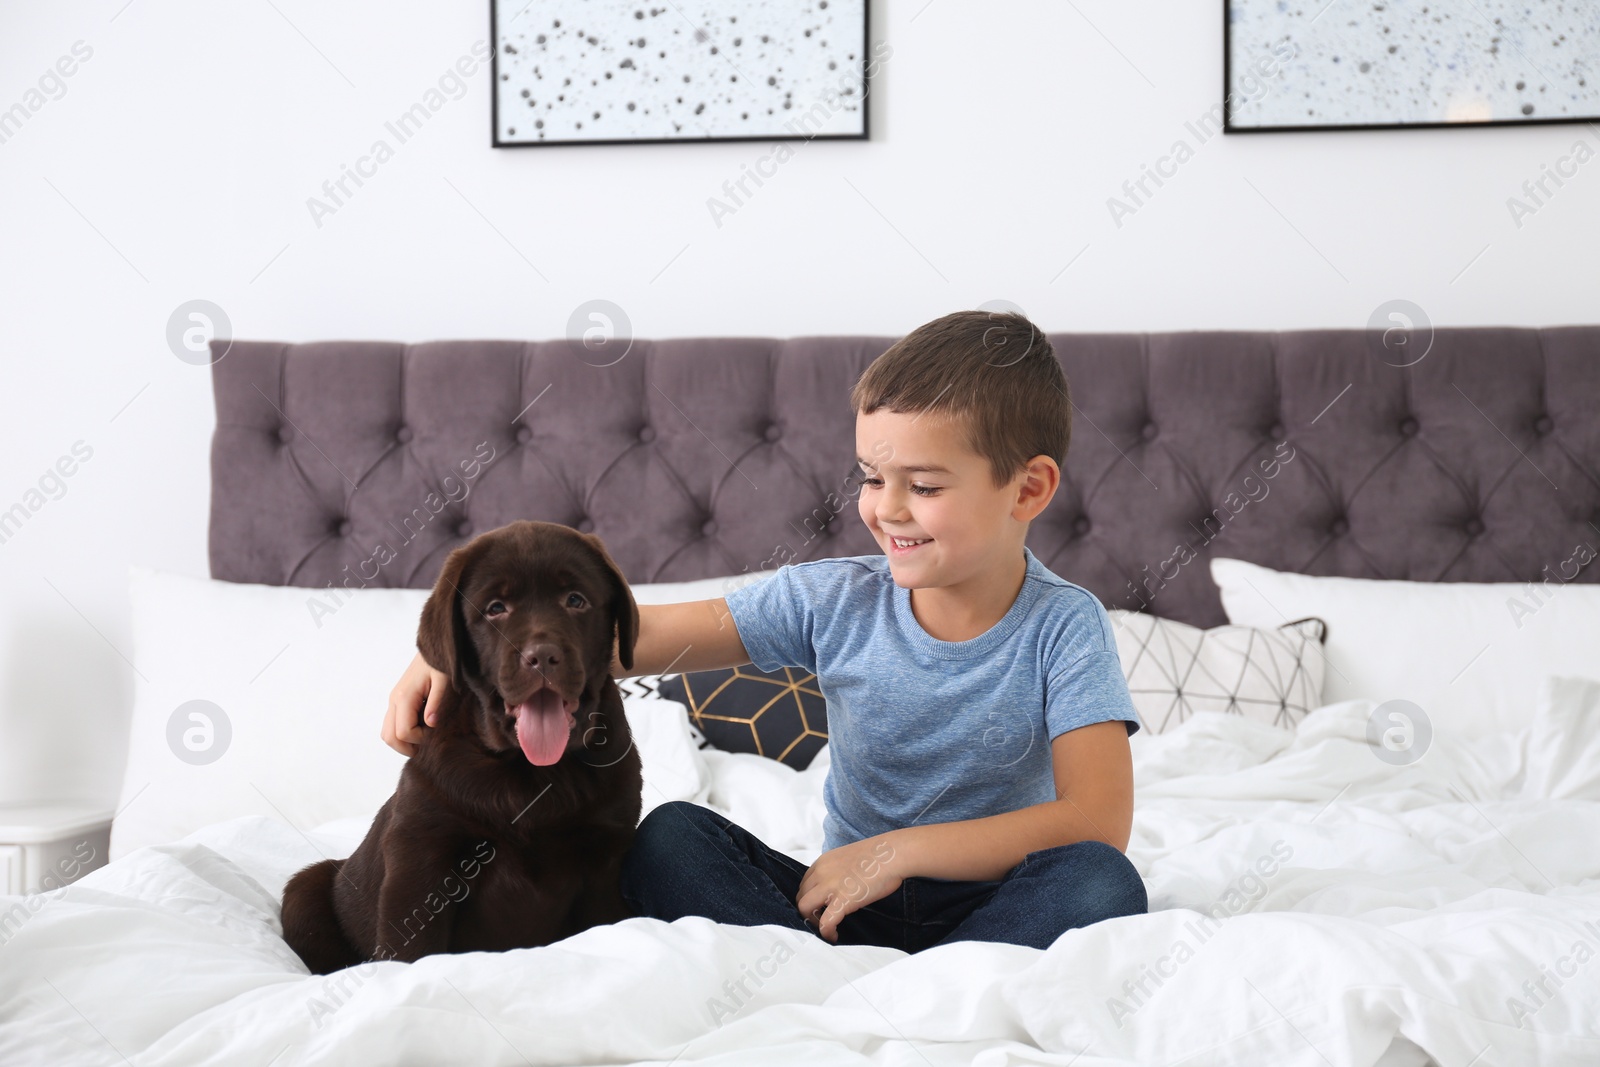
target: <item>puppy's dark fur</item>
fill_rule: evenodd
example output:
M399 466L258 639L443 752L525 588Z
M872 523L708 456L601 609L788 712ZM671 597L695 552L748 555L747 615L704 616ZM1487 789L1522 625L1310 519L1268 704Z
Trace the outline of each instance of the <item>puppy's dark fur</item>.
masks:
M285 939L313 973L325 974L375 958L413 961L427 954L540 946L633 914L619 893L620 866L641 813L641 765L610 670L614 634L619 662L631 669L640 614L626 581L598 538L555 523L524 521L484 534L451 553L422 612L417 645L428 664L452 678L450 693L362 843L347 860L325 860L299 871L285 886L282 917ZM572 721L557 763L536 766L520 745L513 708L537 700L543 687L555 690Z

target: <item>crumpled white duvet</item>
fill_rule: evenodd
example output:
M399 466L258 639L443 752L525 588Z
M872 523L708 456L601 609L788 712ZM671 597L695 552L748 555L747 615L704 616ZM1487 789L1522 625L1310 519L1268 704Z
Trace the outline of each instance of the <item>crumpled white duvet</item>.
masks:
M319 856L353 848L365 826L331 826L314 842L283 823L254 818L218 823L172 845L141 849L49 895L1 899L0 1064L29 1064L733 1064L1054 1064L1491 1065L1600 1064L1600 683L1552 678L1522 731L1467 744L1441 732L1414 765L1390 766L1366 742L1369 701L1324 706L1292 733L1209 713L1162 737L1136 737L1137 807L1130 855L1148 882L1152 912L1066 933L1047 950L963 941L909 955L894 949L829 945L802 931L639 918L591 930L550 947L364 965L327 978L310 978L279 936L279 895L290 873ZM696 796L807 862L819 846L824 756L803 775L758 757L707 753L712 775Z

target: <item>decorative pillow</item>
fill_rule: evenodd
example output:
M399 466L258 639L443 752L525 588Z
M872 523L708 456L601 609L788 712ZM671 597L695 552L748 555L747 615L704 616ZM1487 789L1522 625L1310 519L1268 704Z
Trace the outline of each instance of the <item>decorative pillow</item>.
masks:
M669 679L676 679L680 675L669 674L665 675L644 675L614 679L626 704L640 700L663 700L667 699L661 692L662 683ZM684 715L684 726L694 747L702 750L712 746L709 741L692 722L689 717Z
M659 687L663 679L671 676L648 675L614 679L624 699L660 699Z
M1122 666L1134 704L1145 728L1155 735L1176 727L1198 710L1240 715L1265 724L1293 730L1304 716L1321 704L1326 661L1321 646L1328 630L1322 620L1308 617L1271 630L1234 624L1205 629L1144 613L1110 610Z
M664 677L659 688L661 697L680 702L688 708L691 721L711 746L725 751L754 753L770 757L802 771L827 742L827 708L815 676L799 668L786 667L774 672L763 672L750 663L735 668L687 673Z
M1292 730L1305 715L1320 705L1326 663L1320 647L1327 629L1320 619L1308 618L1273 630L1231 625L1206 630L1141 613L1111 610L1122 665L1137 712L1150 733L1164 733L1200 710L1244 715L1264 723ZM734 668L660 677L656 696L683 704L703 743L724 751L765 755L803 771L827 742L827 707L814 675L789 666L769 673L747 664Z
M1597 557L1592 544L1576 543L1567 558L1547 564L1541 583L1457 583L1329 577L1277 571L1239 560L1213 557L1209 567L1230 622L1264 627L1306 615L1327 619L1329 672L1324 700L1329 703L1361 698L1380 703L1401 698L1421 706L1435 731L1444 726L1467 738L1525 728L1534 711L1540 684L1549 675L1600 677L1595 650L1600 647L1600 586L1574 581Z

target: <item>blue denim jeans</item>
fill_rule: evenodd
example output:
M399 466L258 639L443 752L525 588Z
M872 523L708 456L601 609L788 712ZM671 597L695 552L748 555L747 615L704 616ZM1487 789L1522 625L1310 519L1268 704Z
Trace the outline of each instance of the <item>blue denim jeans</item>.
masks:
M1098 841L1081 842L1030 852L999 881L963 881L921 876L906 877L895 891L846 915L837 926L837 944L872 944L912 953L949 941L978 940L1047 948L1065 931L1109 918L1148 911L1146 888L1133 864L1116 848ZM621 891L636 915L671 921L690 914L734 925L778 925L820 934L799 912L794 899L808 866L764 844L753 834L709 808L692 802L670 801L650 811L640 823L622 869Z

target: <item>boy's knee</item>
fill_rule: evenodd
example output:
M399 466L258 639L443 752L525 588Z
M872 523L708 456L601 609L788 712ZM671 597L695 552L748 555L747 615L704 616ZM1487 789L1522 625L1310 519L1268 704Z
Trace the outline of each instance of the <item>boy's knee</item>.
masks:
M1058 871L1076 907L1091 922L1127 915L1143 914L1148 911L1147 889L1136 868L1123 852L1102 841L1086 840L1044 851L1039 857L1051 868Z
M636 827L632 843L622 859L619 890L636 915L647 915L670 920L679 914L674 897L676 888L694 881L705 869L708 848L715 848L713 835L721 832L716 813L703 806L685 801L667 801L649 811Z
M623 896L639 915L648 913L647 894L653 883L660 877L664 863L669 864L677 851L672 839L675 826L683 817L664 810L679 802L671 801L648 811L636 827L631 843L623 858L620 874L620 888Z
M646 813L636 827L631 851L647 848L659 840L670 838L678 829L688 814L680 809L691 806L682 801L667 801Z
M698 807L690 802L679 800L670 800L658 805L645 814L638 825L636 833L643 834L659 832L661 828L675 825L677 821L693 815L689 809Z
M699 835L710 831L701 814L709 810L688 801L673 800L662 803L647 813L636 828L632 842L623 862L624 878L628 878L631 869L659 870L663 865L693 853L692 842L686 835Z

